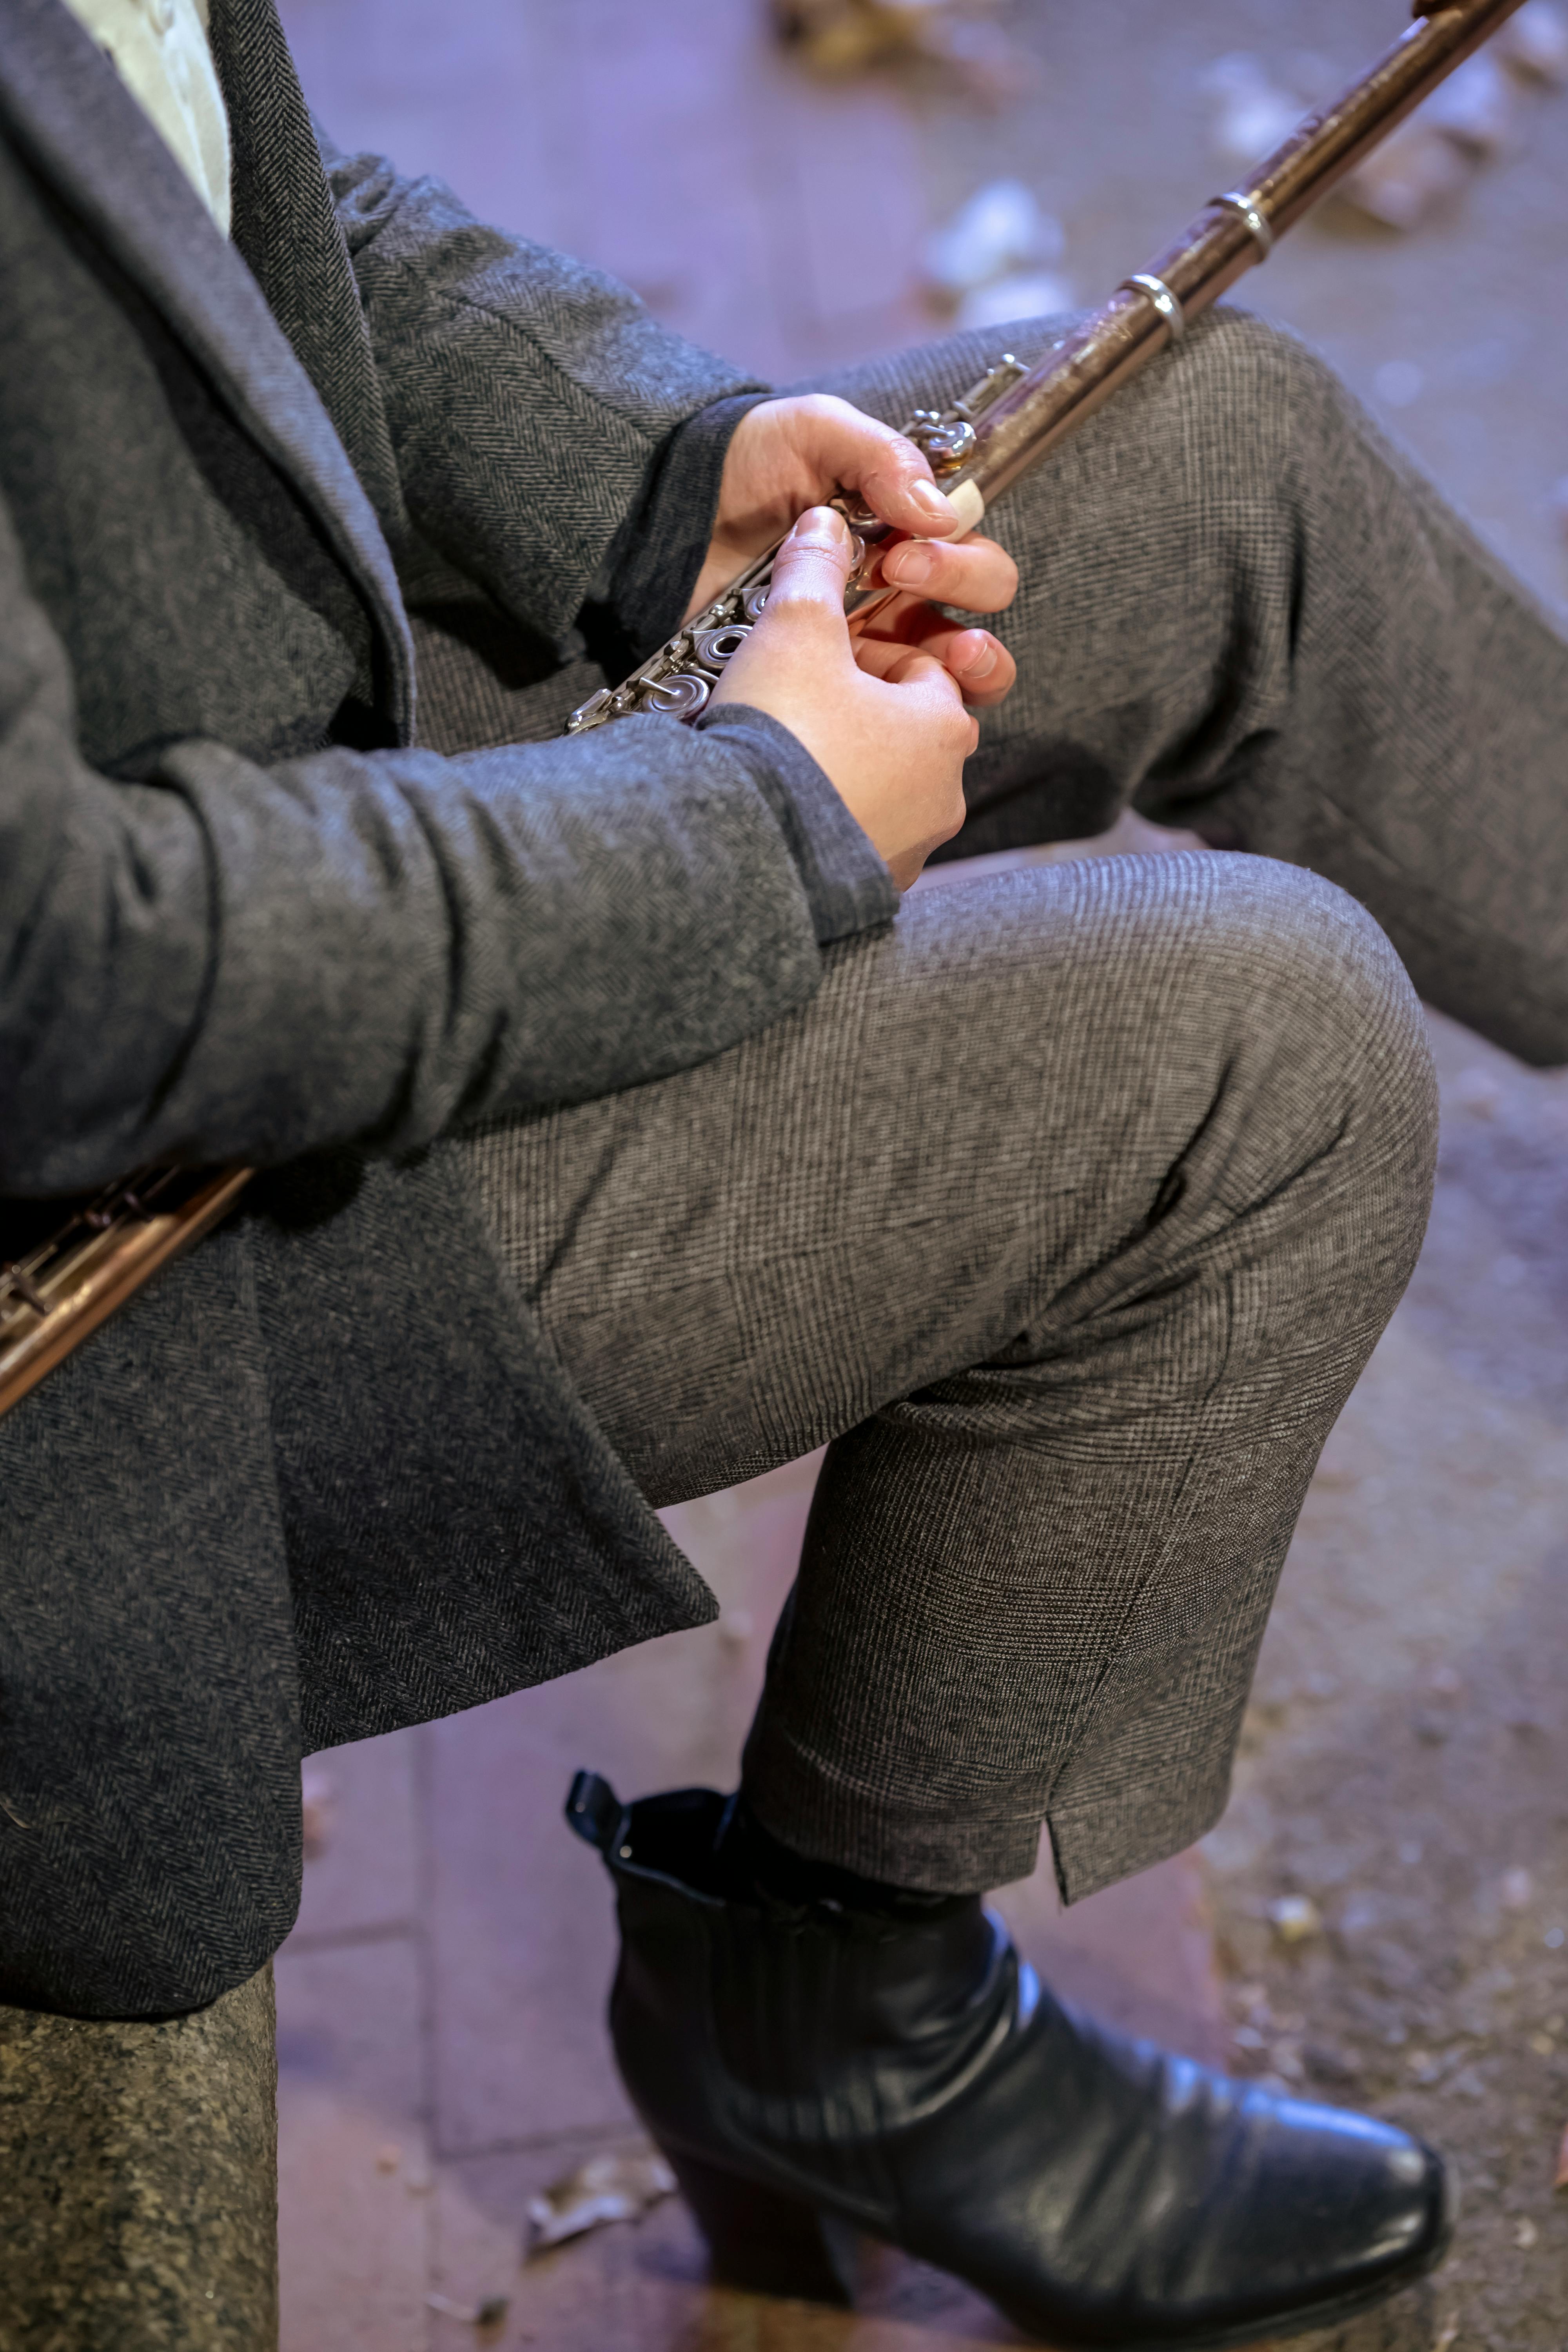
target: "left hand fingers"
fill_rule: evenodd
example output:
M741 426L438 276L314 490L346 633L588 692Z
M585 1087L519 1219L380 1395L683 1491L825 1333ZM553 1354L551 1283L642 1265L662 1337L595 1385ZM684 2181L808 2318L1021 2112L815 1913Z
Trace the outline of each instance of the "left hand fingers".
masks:
M1016 665L1005 646L987 630L963 627L926 605L902 614L896 637L865 633L852 638L858 665L871 675L885 678L914 648L941 661L958 684L965 703L975 708L989 708L1004 699L1016 681Z
M879 579L932 603L955 606L966 611L992 613L1006 609L1015 599L1020 583L1016 564L1004 548L988 538L973 536L959 543L901 540L880 557Z

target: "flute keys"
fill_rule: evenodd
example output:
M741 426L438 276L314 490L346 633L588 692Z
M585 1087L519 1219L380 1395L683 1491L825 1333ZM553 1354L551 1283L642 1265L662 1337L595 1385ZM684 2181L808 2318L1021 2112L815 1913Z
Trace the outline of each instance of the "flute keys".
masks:
M612 707L616 699L614 690L606 687L599 689L571 713L566 722L566 733L573 734L585 732L605 722L617 714Z
M643 686L637 708L646 712L688 719L696 717L710 700L715 679L698 671L682 671Z
M702 666L680 669L641 685L637 707L644 711L689 720L698 716L710 701L718 676L752 634L750 623L731 620L716 628L695 631L681 646L694 662Z
M732 622L712 630L702 631L695 636L695 649L698 658L706 666L721 669L732 658L752 633L750 624L742 622Z
M908 436L922 450L936 475L956 471L969 461L979 444L974 428L966 419L928 413L920 417Z

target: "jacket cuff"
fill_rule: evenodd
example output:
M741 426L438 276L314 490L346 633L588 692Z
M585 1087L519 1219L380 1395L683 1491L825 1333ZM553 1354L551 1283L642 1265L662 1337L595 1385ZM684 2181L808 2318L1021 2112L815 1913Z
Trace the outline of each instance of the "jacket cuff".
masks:
M745 757L753 780L779 823L805 893L817 940L822 946L888 922L897 912L900 895L883 861L823 770L789 730L770 715L743 705L726 703L703 714L696 723L700 730L721 735Z
M706 555L717 511L722 471L731 438L743 415L773 394L759 390L727 397L702 409L671 432L653 468L644 498L621 529L593 591L640 663L679 629Z

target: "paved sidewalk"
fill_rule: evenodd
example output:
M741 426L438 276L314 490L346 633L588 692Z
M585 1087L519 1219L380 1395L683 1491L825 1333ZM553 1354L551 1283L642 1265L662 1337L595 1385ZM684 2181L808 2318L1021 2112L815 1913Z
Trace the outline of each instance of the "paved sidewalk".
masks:
M773 49L760 6L714 0L704 8L653 9L625 1L453 0L436 9L407 0L284 0L283 11L308 96L341 145L378 147L405 169L444 176L479 216L598 263L628 282L668 325L777 382L929 334L931 321L917 301L916 273L926 215L917 126L895 92L878 84L825 90L805 83Z

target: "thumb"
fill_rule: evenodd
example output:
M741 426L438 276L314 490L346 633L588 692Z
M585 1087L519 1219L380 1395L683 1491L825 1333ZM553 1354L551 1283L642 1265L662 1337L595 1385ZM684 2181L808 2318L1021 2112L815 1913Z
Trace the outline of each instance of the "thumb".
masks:
M844 612L845 587L856 551L853 537L842 518L831 508L820 505L803 513L774 557L769 593L759 624L764 627L770 618L814 607L846 626Z

